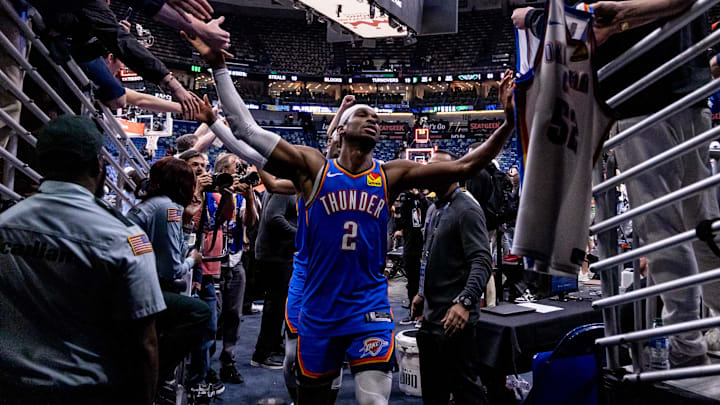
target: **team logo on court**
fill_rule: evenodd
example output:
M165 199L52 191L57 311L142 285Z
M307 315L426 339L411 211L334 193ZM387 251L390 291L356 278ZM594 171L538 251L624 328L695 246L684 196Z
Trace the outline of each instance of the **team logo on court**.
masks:
M382 185L382 179L380 174L378 173L371 173L367 175L367 185L370 186L377 187L381 187Z
M360 350L361 354L360 358L369 357L373 357L378 355L383 348L389 345L389 342L379 338L374 337L368 338L363 341L364 346Z

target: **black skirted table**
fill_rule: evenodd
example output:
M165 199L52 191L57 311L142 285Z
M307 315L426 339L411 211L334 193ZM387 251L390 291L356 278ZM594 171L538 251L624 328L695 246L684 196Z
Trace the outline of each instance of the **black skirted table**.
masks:
M572 329L579 326L592 323L602 322L602 316L601 311L591 309L591 297L585 292L582 301L573 300L563 301L547 299L539 300L537 304L547 305L564 308L562 310L546 313L535 312L517 315L503 316L485 312L481 312L477 327L477 336L481 361L485 366L507 375L517 373L523 373L531 370L531 362L535 353L552 350L562 338Z

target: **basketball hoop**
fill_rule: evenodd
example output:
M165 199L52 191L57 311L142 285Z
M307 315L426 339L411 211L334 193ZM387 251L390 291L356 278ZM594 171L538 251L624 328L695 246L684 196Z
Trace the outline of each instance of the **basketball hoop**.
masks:
M155 131L150 129L154 127L155 119L156 119L154 115L140 115L135 118L138 119L150 119L149 125L139 122L130 121L118 118L117 119L121 124L128 137L133 138L144 138L146 141L145 148L150 154L154 156L154 152L158 149L158 140L162 137L168 137L172 135L172 124L173 122L170 113L166 113L163 128L161 131Z
M414 161L421 164L426 164L431 159L433 155L435 150L432 148L407 148L406 151L406 159L409 160Z

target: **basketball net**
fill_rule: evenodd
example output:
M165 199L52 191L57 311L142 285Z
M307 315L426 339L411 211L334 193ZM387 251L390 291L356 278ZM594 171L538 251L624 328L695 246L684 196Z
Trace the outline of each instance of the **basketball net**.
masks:
M156 135L147 135L143 138L145 138L147 142L145 146L146 149L150 151L154 151L158 149L157 145L159 140L160 136Z

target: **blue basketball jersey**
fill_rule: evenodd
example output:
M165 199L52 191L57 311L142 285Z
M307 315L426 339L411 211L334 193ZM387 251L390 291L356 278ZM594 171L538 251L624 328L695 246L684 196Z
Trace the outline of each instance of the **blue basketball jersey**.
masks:
M285 314L287 326L292 333L298 333L298 321L302 300L306 275L307 257L307 246L304 242L305 238L307 218L305 206L304 197L299 196L297 200L297 231L295 240L296 250L294 254L293 267L293 272L289 283Z
M325 165L318 189L313 199L307 206L308 221L304 243L308 254L308 262L300 321L301 335L316 336L335 336L348 335L370 331L393 329L392 317L387 294L387 280L383 273L387 248L386 241L388 216L387 185L384 171L379 161L374 160L371 168L355 176L342 168L336 160L330 160Z

